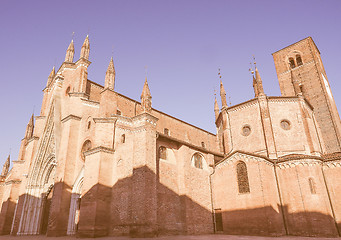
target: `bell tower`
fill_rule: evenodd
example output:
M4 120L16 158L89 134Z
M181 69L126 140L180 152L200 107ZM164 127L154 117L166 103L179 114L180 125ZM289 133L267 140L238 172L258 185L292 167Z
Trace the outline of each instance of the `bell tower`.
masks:
M321 58L320 53L317 47L311 37L308 37L282 49L272 54L273 56L279 83L282 96L294 96L298 94L298 92L313 106L316 120L317 121L321 131L322 138L321 142L324 153L341 152L341 124L340 119L333 96L331 91L326 73Z

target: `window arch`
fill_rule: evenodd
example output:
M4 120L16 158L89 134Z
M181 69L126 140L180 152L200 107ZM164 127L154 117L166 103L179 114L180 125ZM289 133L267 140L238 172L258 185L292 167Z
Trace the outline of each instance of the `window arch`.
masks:
M313 178L309 178L309 185L311 193L312 194L316 194L316 186L315 182Z
M193 156L193 159L194 165L196 168L203 169L203 158L201 154L197 153L196 152Z
M86 140L83 144L81 151L81 156L84 162L85 158L84 152L85 152L91 149L92 145L91 141L90 140Z
M166 147L162 146L160 146L159 149L159 158L162 159L166 160L167 158L167 151Z
M238 163L236 167L237 172L237 176L238 186L239 193L249 193L250 191L248 176L247 167L245 163L241 161L241 162Z
M295 58L290 57L289 59L289 63L291 68L295 68L296 66L294 59Z
M299 66L303 65L302 59L300 55L298 55L300 54L296 55L296 60L297 66Z

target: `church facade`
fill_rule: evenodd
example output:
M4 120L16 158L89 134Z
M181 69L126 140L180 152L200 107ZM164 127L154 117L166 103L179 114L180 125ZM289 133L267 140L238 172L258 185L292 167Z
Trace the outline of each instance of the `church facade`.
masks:
M264 92L259 71L255 69L253 77L254 99L232 106L228 106L224 86L220 83L221 107L215 98L214 108L217 133L213 134L162 112L152 108L152 98L146 78L140 100L136 101L115 91L115 67L111 58L106 74L104 87L86 78L89 64L90 45L88 36L84 41L79 59L74 63L74 46L72 41L67 50L65 60L57 71L53 68L48 78L44 93L40 115L31 117L21 144L18 159L10 163L9 157L2 169L0 187L0 234L23 235L45 234L49 236L73 235L78 237L125 236L137 237L175 234L206 234L215 233L274 236L289 235L312 236L341 236L341 123L318 49L311 36L273 53L274 60L282 96L267 96Z

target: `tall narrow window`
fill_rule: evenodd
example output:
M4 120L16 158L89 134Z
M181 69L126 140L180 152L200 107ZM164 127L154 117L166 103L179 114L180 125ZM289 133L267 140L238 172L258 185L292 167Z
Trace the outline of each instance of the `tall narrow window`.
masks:
M159 149L159 158L162 159L166 160L167 158L167 151L166 147L160 146Z
M196 168L203 169L203 159L202 155L198 154L200 153L195 153L193 156L194 165Z
M121 143L125 143L126 138L124 133L123 135L122 133L121 138Z
M300 55L296 55L296 60L297 66L299 66L303 65L302 59Z
M246 164L243 162L239 162L237 165L237 175L238 185L239 193L249 193L250 191L248 176Z
M169 135L169 129L168 128L164 128L164 133L165 135Z
M311 194L316 194L316 186L313 178L309 178L309 183Z
M296 67L295 62L293 58L289 58L289 63L291 68L295 68Z

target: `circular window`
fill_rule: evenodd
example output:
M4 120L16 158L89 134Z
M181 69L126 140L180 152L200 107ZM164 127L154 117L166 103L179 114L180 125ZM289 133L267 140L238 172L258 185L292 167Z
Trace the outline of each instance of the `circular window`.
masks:
M66 89L65 94L67 96L68 96L70 91L70 86Z
M243 136L247 136L250 135L251 131L251 129L249 125L244 125L246 126L243 126L242 130L242 134Z
M81 151L81 156L84 161L85 159L85 157L84 152L85 152L91 149L92 145L91 141L90 140L86 140L83 144Z
M287 130L289 130L291 126L289 125L291 125L289 121L287 120L283 120L280 122L280 127L281 125L282 129Z

